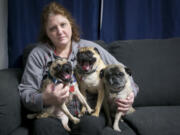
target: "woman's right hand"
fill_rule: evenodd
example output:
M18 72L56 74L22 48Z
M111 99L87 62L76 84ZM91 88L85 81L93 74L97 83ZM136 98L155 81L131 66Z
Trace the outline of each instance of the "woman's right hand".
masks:
M43 101L44 105L59 105L63 103L69 95L69 87L67 86L64 87L62 83L61 83L57 85L54 85L53 83L48 85L47 86L43 93L42 92Z

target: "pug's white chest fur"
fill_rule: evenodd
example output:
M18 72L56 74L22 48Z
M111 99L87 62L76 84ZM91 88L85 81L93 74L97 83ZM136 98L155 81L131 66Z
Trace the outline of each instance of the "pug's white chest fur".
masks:
M97 81L93 79L98 77L97 76L95 73L85 76L83 76L82 81L86 84L88 84L86 85L92 87L93 86L97 86L99 84L99 80L98 79Z
M109 98L112 99L126 99L128 95L132 92L132 87L130 86L130 82L128 81L124 89L119 91L118 93L109 93Z
M98 91L96 90L100 83L100 80L98 79L95 80L96 77L97 79L97 74L95 73L93 73L89 75L83 77L82 80L86 85L87 88L88 86L88 90L95 93L96 92Z
M121 91L117 93L109 93L109 97L111 100L120 99L125 99L126 98L128 93L125 92L125 91Z

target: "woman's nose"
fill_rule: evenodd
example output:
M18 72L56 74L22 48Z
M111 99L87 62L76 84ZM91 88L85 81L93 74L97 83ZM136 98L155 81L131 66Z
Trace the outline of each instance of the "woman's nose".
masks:
M63 30L62 29L62 28L58 26L57 31L58 34L61 34Z

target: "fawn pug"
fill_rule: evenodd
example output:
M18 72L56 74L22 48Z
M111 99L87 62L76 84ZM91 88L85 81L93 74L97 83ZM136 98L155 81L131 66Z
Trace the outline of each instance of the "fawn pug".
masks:
M83 95L80 93L78 85L74 76L73 77L73 72L71 63L67 61L68 60L63 58L59 58L48 63L48 68L49 68L46 76L43 80L42 82L42 86L40 90L40 92L43 92L46 88L48 84L54 83L54 85L61 83L65 86L69 86L69 96L67 100L60 105L53 105L44 109L41 113L33 114L35 115L29 115L30 119L33 116L33 117L38 118L45 118L50 116L58 118L62 121L63 126L67 131L71 131L71 130L68 125L69 118L74 124L75 124L79 123L80 119L72 115L69 111L67 107L67 104L72 100L73 96L76 96L83 105L84 106L87 108L89 114L90 113L93 111L87 103Z
M79 86L81 92L86 98L86 90L91 93L96 93L98 94L97 99L97 101L94 112L93 111L92 115L98 117L103 102L104 96L104 89L103 84L100 77L100 72L105 66L105 65L100 56L98 49L94 47L80 47L77 54L77 60L76 73L75 71L76 76ZM85 111L85 107L83 107L81 113L82 111L82 115Z
M128 95L132 92L132 88L130 80L131 72L128 68L123 65L117 64L111 64L113 65L109 65L101 71L101 77L104 83L105 87L105 96L103 105L104 105L105 112L107 116L108 120L108 124L111 125L112 123L111 117L110 114L110 110L108 104L108 100L113 100L113 103L117 98L126 99ZM116 112L115 117L115 119L113 125L113 129L118 130L116 131L121 131L119 127L119 122L123 113L121 112ZM136 111L131 107L127 113L130 113Z

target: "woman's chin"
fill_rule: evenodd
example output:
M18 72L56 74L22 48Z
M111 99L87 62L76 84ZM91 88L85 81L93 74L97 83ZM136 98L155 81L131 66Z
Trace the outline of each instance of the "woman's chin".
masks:
M57 48L58 46L61 47L66 46L70 43L66 40L59 40L56 44Z

